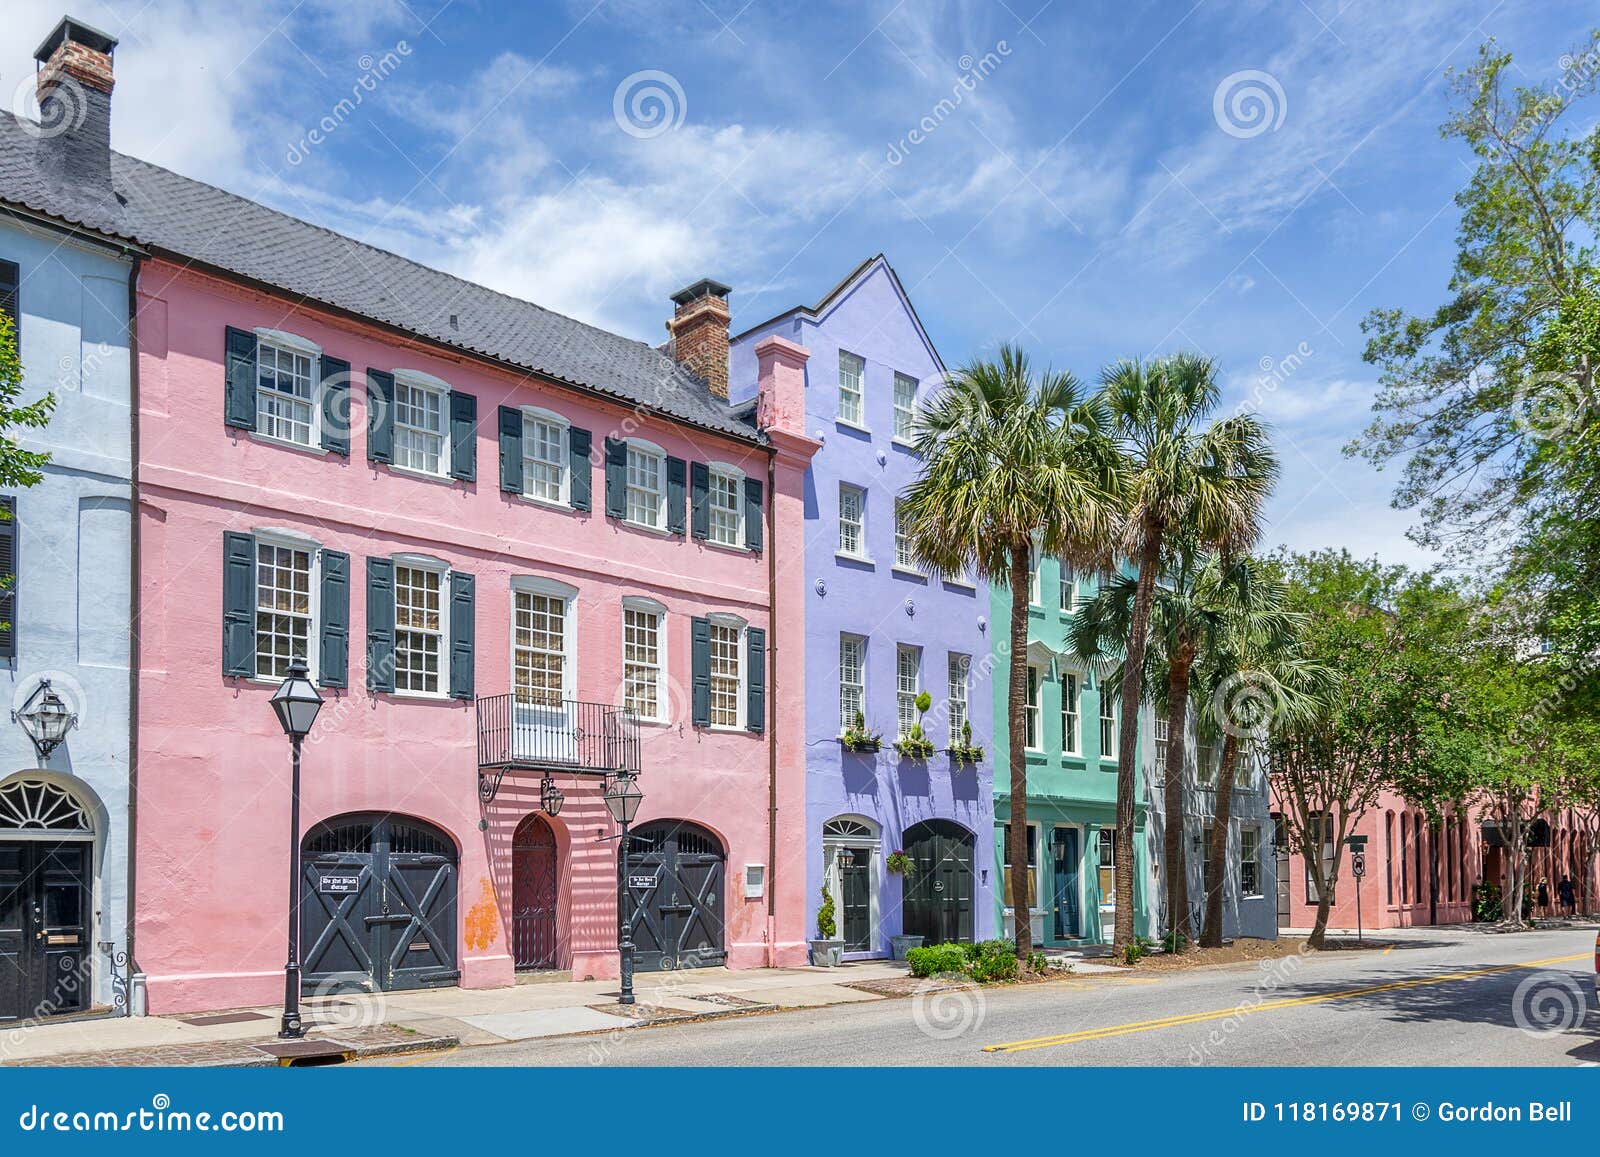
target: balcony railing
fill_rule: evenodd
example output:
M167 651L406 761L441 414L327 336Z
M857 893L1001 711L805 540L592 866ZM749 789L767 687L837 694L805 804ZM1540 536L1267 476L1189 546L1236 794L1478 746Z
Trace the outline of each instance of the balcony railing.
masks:
M477 699L479 768L545 770L598 774L640 771L640 742L637 720L631 712L612 704L566 700L542 703L507 694Z

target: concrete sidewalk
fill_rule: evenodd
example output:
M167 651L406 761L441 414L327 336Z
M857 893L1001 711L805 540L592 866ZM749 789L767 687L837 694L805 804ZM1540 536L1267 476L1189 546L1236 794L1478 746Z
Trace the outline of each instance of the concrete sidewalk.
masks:
M636 976L636 1003L630 1011L617 1004L618 981L544 981L494 989L442 989L306 999L303 1018L313 1037L350 1042L357 1051L436 1048L635 1028L646 1024L884 999L845 985L906 975L901 962L865 961L832 968L728 970L716 967ZM27 1023L12 1026L0 1035L0 1065L61 1064L200 1064L277 1063L259 1052L259 1046L274 1042L280 1009L272 1007L219 1013Z

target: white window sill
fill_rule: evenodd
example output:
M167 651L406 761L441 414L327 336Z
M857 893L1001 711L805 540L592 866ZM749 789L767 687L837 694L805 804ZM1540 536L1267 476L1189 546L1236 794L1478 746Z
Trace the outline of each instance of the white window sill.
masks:
M707 730L718 733L735 734L745 733L749 730L744 726L740 725L733 725L713 724L708 726Z
M753 553L749 548L740 543L723 543L707 538L702 542L708 547L723 551L744 555Z
M429 701L448 701L452 697L446 692L432 692L409 690L401 690L397 689L386 693L396 698Z
M635 716L635 722L641 726L666 729L672 726L672 721L665 719L657 719Z
M918 579L926 580L928 576L926 573L915 568L898 564L896 564L891 567L892 572L901 575Z
M871 436L872 432L868 427L859 423L850 420L841 416L836 416L835 421L836 425Z
M976 591L976 584L959 578L944 578L942 581L944 585L970 591Z
M251 676L232 676L232 678L241 679L247 683L267 688L276 688L280 686L283 678L276 678L265 676L253 675ZM328 690L318 683L316 673L308 673L307 678L320 689Z
M836 551L835 556L837 560L863 565L870 567L875 567L875 563L873 559L865 555L855 554L843 551Z
M391 472L420 480L448 485L454 485L458 480L446 474L435 473L413 467L405 466L389 462L388 467Z
M623 525L633 529L639 530L665 537L674 536L674 532L670 531L663 526L656 526L635 521L625 517L619 520Z
M331 452L319 445L314 445L271 436L253 430L247 432L251 441L320 457L326 456Z
M915 447L913 442L906 438L900 435L896 435L891 438L891 444L908 452L915 452Z
M549 499L523 493L517 496L523 501L532 505L563 512L574 512L575 508L569 502Z

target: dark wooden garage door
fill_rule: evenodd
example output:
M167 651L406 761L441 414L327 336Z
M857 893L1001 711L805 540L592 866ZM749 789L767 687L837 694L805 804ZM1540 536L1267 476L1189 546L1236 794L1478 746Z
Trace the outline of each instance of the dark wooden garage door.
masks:
M923 935L926 944L973 941L973 889L974 835L952 821L932 820L913 825L904 832L905 849L915 865L913 872L905 878L902 910L903 930L906 935Z
M642 971L717 966L725 962L723 893L726 855L718 838L699 826L679 821L660 821L645 825L633 833L627 872L636 967Z
M456 953L457 860L453 843L434 826L406 817L364 814L338 817L318 825L305 838L303 852L302 935L305 981L326 991L345 989L388 991L450 985L459 981Z

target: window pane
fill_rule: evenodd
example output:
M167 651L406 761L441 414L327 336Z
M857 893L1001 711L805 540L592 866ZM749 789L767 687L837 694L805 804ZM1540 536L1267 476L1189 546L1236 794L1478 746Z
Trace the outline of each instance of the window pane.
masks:
M630 446L627 451L626 518L641 525L660 528L663 502L662 491L662 459L660 455Z
M261 677L278 679L286 676L291 661L295 658L310 662L308 640L311 633L311 555L310 551L258 541L256 563L257 600L256 629L256 674Z
M281 348L262 341L258 346L257 429L263 435L305 445L312 445L313 417L313 359L310 355Z
M905 530L904 521L902 517L902 503L897 501L895 507L895 527L896 565L905 568L914 568L915 562L909 538Z
M660 614L650 610L624 608L624 688L625 706L641 719L656 720L662 718L661 693Z
M1025 747L1032 749L1039 749L1041 742L1039 669L1029 666L1027 674L1025 715Z
M398 565L395 569L395 637L396 689L432 693L440 691L440 660L442 648L441 593L441 576L440 572Z
M444 395L441 391L398 380L395 385L394 461L396 465L433 474L442 473L442 460L444 441Z
M917 723L916 699L920 691L920 649L902 646L897 649L897 738L904 739L910 736L912 727Z
M863 500L864 496L860 488L841 484L840 491L839 539L839 550L845 554L860 556L864 555L863 536Z
M840 709L840 732L854 726L856 715L864 711L864 663L865 641L858 636L840 635L839 705Z
M953 745L963 742L963 730L968 718L968 681L970 669L970 657L962 654L950 654L948 658L947 683L949 721L949 742Z
M1069 753L1075 753L1079 751L1078 676L1072 673L1066 673L1063 678L1062 720L1063 724L1063 751Z
M566 600L555 596L519 591L514 596L513 639L514 690L517 704L531 706L559 706L565 697L564 676L566 668L565 641Z
M910 439L913 433L914 421L914 409L917 381L903 374L896 373L894 380L894 436L903 439Z
M864 363L862 359L844 351L839 352L839 384L838 417L857 426L863 424L862 403L862 382Z
M710 540L723 545L742 545L742 511L739 492L739 478L724 472L712 471L709 480L709 504Z
M524 494L551 502L566 502L564 486L566 473L565 428L556 423L532 417L524 422L524 462L523 466Z
M710 627L710 690L711 722L713 726L738 727L741 722L741 658L740 653L741 629L735 626L713 623Z

